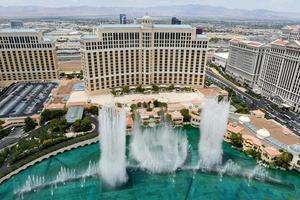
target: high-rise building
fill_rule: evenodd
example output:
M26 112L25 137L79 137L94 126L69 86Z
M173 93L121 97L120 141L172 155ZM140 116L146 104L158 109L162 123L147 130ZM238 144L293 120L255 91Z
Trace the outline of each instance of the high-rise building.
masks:
M126 14L120 14L120 16L119 23L122 24L126 24L127 23Z
M179 18L173 17L172 16L171 23L171 24L175 24L173 25L177 24L181 24L181 20L177 19Z
M230 41L229 54L228 61L226 67L226 73L238 80L242 83L247 84L250 88L254 88L256 86L258 79L263 58L264 48L264 44L257 42L253 41L249 41L241 38L235 38Z
M208 40L206 36L196 34L196 28L192 28L190 25L167 25L153 24L152 17L146 16L142 18L142 24L138 24L116 25L117 24L104 25L98 26L94 35L87 35L82 37L81 48L84 80L86 91L90 93L99 93L108 92L113 88L126 86L149 85L153 84L162 85L176 84L198 87L203 87L207 53Z
M282 34L281 38L284 40L300 40L300 25L289 25L282 28Z
M0 34L0 85L5 86L13 82L18 81L52 80L58 78L58 73L56 51L55 45L53 41L47 40L43 37L42 33L37 31L34 29L1 29Z
M10 22L11 26L12 29L21 28L23 27L23 22L21 21L12 21Z
M284 40L279 39L271 43L266 46L264 60L259 80L259 86L261 90L263 96L267 97L274 102L281 106L293 108L296 112L300 112L300 42L296 40L291 42Z

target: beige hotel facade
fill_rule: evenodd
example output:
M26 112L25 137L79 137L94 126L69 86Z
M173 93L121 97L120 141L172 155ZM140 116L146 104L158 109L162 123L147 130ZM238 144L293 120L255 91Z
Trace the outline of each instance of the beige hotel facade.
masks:
M8 85L14 82L38 81L43 80L54 80L58 78L58 72L56 50L54 42L46 39L43 37L42 33L34 29L2 29L0 32L0 86L3 87Z
M203 87L207 53L208 37L197 33L197 29L187 25L165 25L153 24L152 17L144 16L141 24L113 24L101 25L95 29L93 35L86 35L82 37L81 44L81 56L85 86L86 90L89 94L96 94L109 92L113 88L118 88L126 86L149 85L155 84L158 85L182 85L196 87Z

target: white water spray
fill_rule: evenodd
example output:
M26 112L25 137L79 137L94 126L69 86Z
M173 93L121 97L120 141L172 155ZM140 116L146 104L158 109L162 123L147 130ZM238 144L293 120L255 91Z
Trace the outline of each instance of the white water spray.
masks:
M133 137L131 144L131 154L132 158L136 160L139 164L139 168L145 169L153 173L160 173L173 172L177 169L184 164L187 156L187 152L188 142L185 134L180 131L168 126L165 124L161 126L153 128L147 128L142 130L139 126L138 120L136 120L134 132Z
M204 106L202 110L201 117L201 125L200 123L201 135L199 145L198 147L200 160L199 163L199 167L203 169L210 169L217 166L221 164L223 151L222 148L223 137L226 132L227 128L227 124L229 113L229 107L230 105L228 101L224 101L218 102L217 98L207 98L204 103Z
M125 109L118 110L113 106L103 106L101 110L100 109L99 120L100 127L99 134L100 146L101 150L100 167L100 174L104 182L110 187L114 187L119 186L127 182L126 163L126 157L125 153L126 145L126 113Z

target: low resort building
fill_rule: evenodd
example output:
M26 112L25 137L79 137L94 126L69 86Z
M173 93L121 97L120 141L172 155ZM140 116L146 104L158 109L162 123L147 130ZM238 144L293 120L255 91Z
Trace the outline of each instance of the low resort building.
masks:
M300 138L296 135L290 130L277 122L273 120L268 120L262 117L261 113L257 113L253 115L253 111L250 116L235 114L230 114L229 121L227 128L228 130L224 138L225 141L230 142L231 134L235 133L240 135L242 139L242 150L248 152L246 151L253 150L260 154L260 158L267 163L271 163L279 156L284 152L287 152L294 157L290 163L290 168L300 171Z

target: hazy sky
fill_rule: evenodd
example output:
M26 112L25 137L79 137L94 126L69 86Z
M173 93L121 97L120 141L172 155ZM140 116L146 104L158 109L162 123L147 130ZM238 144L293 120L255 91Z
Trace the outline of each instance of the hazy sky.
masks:
M296 12L300 12L300 0L0 0L0 6L9 6L16 5L14 6L25 5L48 6L54 7L69 6L80 6L84 5L91 6L133 6L140 7L162 5L171 5L194 4L198 4L218 6L223 6L229 8L256 9L266 9L280 11Z

